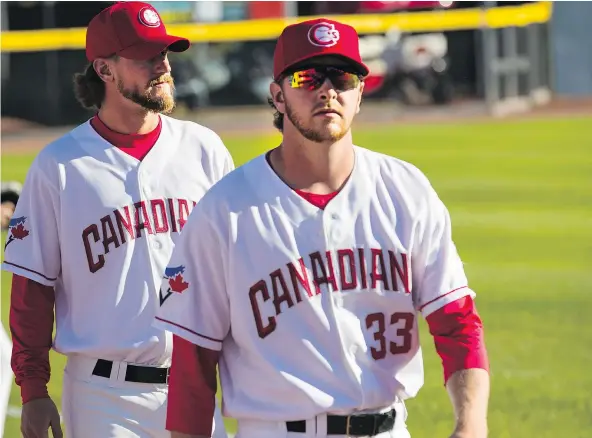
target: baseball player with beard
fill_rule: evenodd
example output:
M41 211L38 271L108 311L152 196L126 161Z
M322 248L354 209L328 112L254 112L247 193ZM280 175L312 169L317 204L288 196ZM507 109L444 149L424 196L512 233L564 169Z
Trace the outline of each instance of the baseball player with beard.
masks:
M224 413L238 420L238 438L263 438L353 436L407 438L405 400L417 395L423 383L422 353L418 336L418 317L426 318L443 363L445 384L451 399L455 422L452 438L485 438L489 384L488 363L480 317L452 237L449 213L424 175L410 163L353 145L351 126L360 106L367 68L361 61L356 29L335 21L317 18L287 27L279 37L274 55L274 80L270 87L272 104L276 110L275 125L283 134L282 144L223 177L200 201L189 220L169 262L161 289L163 299L154 326L170 330L187 341L173 353L167 425L174 437L210 437L216 389L216 366L219 362ZM198 357L186 362L185 356Z
M49 348L68 356L64 376L62 411L67 437L79 438L170 437L165 427L169 372L174 341L171 333L152 326L165 266L192 209L208 189L234 168L231 156L218 135L199 124L177 120L167 115L174 109L173 82L168 56L170 52L182 52L190 46L187 39L169 35L157 11L145 2L118 2L98 14L89 24L86 37L87 69L75 78L76 96L85 107L98 109L96 115L44 148L32 163L9 228L3 268L13 273L10 320L13 343L12 367L22 394L22 432L25 438L46 437L50 427L54 437L62 437L59 413L46 388L50 377ZM219 411L216 423L208 433L218 437L226 437ZM54 319L57 331L52 343Z

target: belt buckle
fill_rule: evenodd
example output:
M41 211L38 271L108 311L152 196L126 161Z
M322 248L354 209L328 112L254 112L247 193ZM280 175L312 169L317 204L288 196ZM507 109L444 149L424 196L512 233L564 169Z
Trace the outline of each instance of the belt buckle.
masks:
M350 415L352 414L346 416L346 437L355 436L353 437L360 436L360 431L353 431L352 433L351 427L352 427L351 423L351 419L354 415ZM372 430L370 436L376 436L378 432L378 416L376 415L371 415L372 419ZM349 435L352 434L353 432L353 435Z
M167 385L168 387L169 383L170 371L170 367L166 369L165 385Z

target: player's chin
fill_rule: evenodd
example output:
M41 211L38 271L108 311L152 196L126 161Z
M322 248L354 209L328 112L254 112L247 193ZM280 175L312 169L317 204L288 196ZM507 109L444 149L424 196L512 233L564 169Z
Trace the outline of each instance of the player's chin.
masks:
M325 130L321 131L316 132L315 140L320 143L332 143L337 141L344 137L343 131L339 130Z
M322 132L324 137L331 138L339 138L343 137L343 134L345 130L345 126L341 121L335 121L326 124L318 131Z
M159 109L159 112L163 114L168 114L172 113L176 106L176 102L171 98L164 101Z
M163 89L159 90L152 90L149 94L150 98L154 100L164 100L173 99L173 95L171 91L167 90L161 90Z
M175 108L176 104L175 100L171 97L166 97L168 98L163 98L151 99L145 102L142 106L146 109L152 112L166 114L172 113Z

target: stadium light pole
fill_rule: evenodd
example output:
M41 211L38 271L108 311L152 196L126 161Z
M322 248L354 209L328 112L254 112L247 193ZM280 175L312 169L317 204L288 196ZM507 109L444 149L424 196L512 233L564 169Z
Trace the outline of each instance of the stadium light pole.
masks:
M494 71L494 66L498 57L497 48L497 36L495 30L485 25L481 30L481 45L482 61L481 65L483 82L483 89L484 97L487 107L491 110L499 99L499 89L498 78ZM483 1L483 8L487 10L496 6L497 1Z
M46 89L50 107L49 116L52 124L61 117L59 101L60 94L59 79L59 71L58 54L56 50L48 50L45 54L46 78ZM56 27L55 6L55 1L42 2L42 27L45 29L52 29Z

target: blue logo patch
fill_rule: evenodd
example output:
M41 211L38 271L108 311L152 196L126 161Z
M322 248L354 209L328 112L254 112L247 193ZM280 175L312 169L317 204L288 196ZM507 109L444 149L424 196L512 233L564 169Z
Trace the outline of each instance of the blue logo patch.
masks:
M164 279L168 279L168 284L163 284L160 291L160 305L162 306L165 301L174 293L180 294L189 288L189 283L185 281L183 274L185 273L185 266L178 266L176 267L166 267L164 275Z

